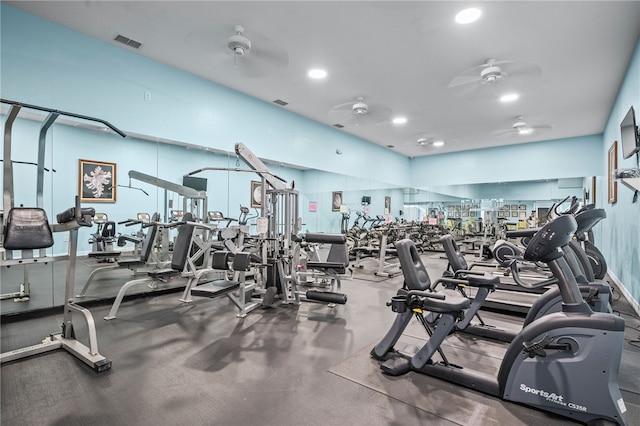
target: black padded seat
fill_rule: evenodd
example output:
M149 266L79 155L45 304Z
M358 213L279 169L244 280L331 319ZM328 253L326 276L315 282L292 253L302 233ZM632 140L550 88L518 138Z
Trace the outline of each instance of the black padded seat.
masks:
M11 209L8 213L6 224L4 228L3 247L7 250L31 250L49 248L54 244L52 232L45 211L40 208L33 208L17 207Z
M464 256L461 252L452 235L448 234L444 234L440 239L448 260L449 266L453 271L453 276L457 278L461 278L467 281L467 285L474 287L481 287L493 290L500 284L500 279L496 276L487 277L483 272L477 272L471 271L469 266Z
M407 294L407 305L411 308L418 308L437 313L458 312L468 308L472 302L455 290L445 289L437 291L431 291L431 282L427 271L421 259L414 242L409 239L404 239L397 242L396 245L406 288L409 290Z
M191 241L194 230L194 225L187 223L182 223L178 229L178 235L174 244L174 248L170 268L159 269L148 272L148 276L155 279L161 279L170 278L181 275L184 270L191 245Z
M446 234L439 238L439 241L442 245L448 260L450 266L454 273L460 270L469 270L469 266L459 248L455 240L451 234Z
M329 252L325 261L308 261L306 265L308 269L325 270L331 270L336 274L344 274L349 264L348 249L346 243L346 235L341 234L308 233L304 235L304 240L309 243L318 243L331 244Z
M219 251L213 253L213 258L212 269L223 270L230 270L236 272L244 272L250 269L251 255L245 252L239 252L232 255L229 251ZM240 288L241 282L227 279L221 280L215 280L195 287L190 290L191 296L214 298L228 293ZM229 262L232 257L231 268L229 268ZM244 275L240 279L244 280Z

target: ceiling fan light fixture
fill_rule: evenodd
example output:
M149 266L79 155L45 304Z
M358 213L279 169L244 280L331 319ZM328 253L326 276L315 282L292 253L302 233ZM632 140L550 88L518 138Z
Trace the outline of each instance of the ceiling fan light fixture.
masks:
M468 24L474 22L479 19L482 14L481 10L477 8L467 8L457 13L455 17L455 21L460 24Z
M533 133L533 129L525 126L525 127L520 128L518 129L518 133L521 135L528 135Z
M486 83L495 83L498 79L502 77L502 69L498 66L489 66L482 70L480 76L482 81Z
M359 116L366 115L368 112L368 105L360 101L358 101L353 105L352 110L355 115Z
M241 35L233 35L229 38L228 45L229 49L237 56L241 56L247 52L251 49L251 44L250 40L245 37Z
M245 30L243 26L237 24L234 28L236 34L229 37L228 42L228 48L237 56L242 56L251 49L251 41L243 35Z

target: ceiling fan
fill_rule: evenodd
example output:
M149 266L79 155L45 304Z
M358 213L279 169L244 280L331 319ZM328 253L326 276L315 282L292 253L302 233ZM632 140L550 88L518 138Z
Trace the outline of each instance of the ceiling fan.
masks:
M443 139L430 136L426 133L421 133L415 136L414 136L407 141L402 144L402 146L416 148L423 150L430 149L436 149L444 145L446 143Z
M260 77L272 74L286 67L289 62L289 56L285 49L277 45L265 36L255 31L251 31L250 34L253 40L249 39L245 33L246 29L241 25L234 25L234 34L228 37L225 54L233 56L233 64L234 72L242 76L251 78Z
M534 80L540 77L541 73L541 68L535 64L510 60L504 60L500 61L493 58L489 58L482 64L463 71L460 75L452 79L446 87L459 91L461 95L467 95L476 91L487 90L487 88L495 88L497 85L502 86L506 82L515 83L521 86Z
M357 96L356 100L334 106L328 113L332 121L343 126L374 125L381 125L390 123L392 109L381 104L365 101L364 96Z
M500 136L513 136L511 135L527 136L545 131L553 127L550 125L539 125L531 126L524 120L522 116L517 116L510 129L504 129L491 132L491 135Z

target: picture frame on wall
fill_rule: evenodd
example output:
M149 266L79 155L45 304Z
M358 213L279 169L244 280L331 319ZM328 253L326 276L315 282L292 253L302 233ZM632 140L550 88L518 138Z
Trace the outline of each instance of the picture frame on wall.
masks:
M261 208L262 202L262 183L259 181L251 181L250 204L251 208Z
M526 206L525 204L521 204L520 206L519 204L519 210L525 210L526 212Z
M608 203L612 204L617 202L617 182L614 177L615 170L617 169L617 141L614 141L608 151Z
M341 191L335 191L333 192L332 193L332 211L337 212L339 212L341 206L343 202L343 192Z
M116 203L116 163L83 159L79 159L78 178L78 192L81 202L93 202Z
M391 197L389 196L385 196L384 201L384 214L390 214L391 210Z

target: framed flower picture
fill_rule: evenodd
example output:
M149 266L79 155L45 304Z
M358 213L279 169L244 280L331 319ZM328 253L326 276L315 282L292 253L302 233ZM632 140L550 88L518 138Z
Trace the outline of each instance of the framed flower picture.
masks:
M80 202L97 202L116 203L116 163L79 159L79 175L78 182Z

